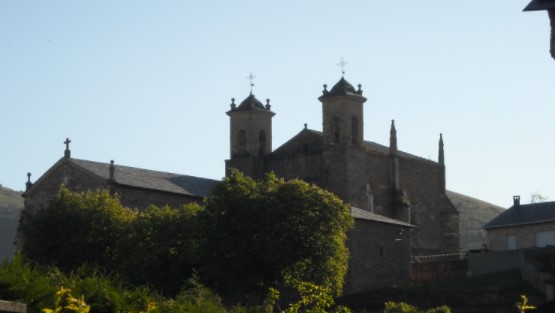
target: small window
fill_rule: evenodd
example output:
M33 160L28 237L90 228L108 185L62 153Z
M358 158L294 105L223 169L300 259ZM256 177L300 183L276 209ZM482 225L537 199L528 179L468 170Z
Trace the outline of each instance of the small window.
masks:
M380 246L379 249L379 256L382 257L383 257L384 253L383 246Z
M515 250L517 246L516 243L516 235L510 235L508 236L507 237L507 250Z
M241 155L246 153L246 131L242 129L240 129L238 135L238 151Z
M259 150L259 156L264 156L266 153L266 136L264 130L261 130L259 133L259 147L258 152Z
M543 231L545 232L540 232L536 233L535 239L536 243L536 247L538 247L555 246L555 231Z

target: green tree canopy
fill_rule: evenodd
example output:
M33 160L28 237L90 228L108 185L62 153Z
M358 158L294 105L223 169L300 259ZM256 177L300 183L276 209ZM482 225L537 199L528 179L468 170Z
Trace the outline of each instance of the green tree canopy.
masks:
M176 209L167 207L161 208L153 206L138 215L129 229L128 239L124 241L120 248L124 255L120 260L120 274L135 285L148 284L166 295L174 295L178 293L182 286L193 274L194 269L199 267L200 261L200 248L203 235L196 214L202 209L195 203Z
M256 293L265 291L270 287L283 287L288 281L305 281L330 288L335 295L340 294L347 269L348 251L346 244L346 231L354 225L349 208L338 197L315 186L299 180L284 181L272 173L257 182L237 171L232 171L231 175L215 187L205 209L206 237L205 252L206 266L203 270L208 281L222 293Z
M62 186L56 197L47 208L27 217L27 221L23 226L23 252L26 257L40 264L57 266L65 272L71 272L84 264L88 264L118 276L135 285L147 284L166 295L175 295L186 281L192 276L194 269L200 262L200 248L203 234L197 219L197 212L202 209L196 204L190 204L179 209L151 207L142 213L122 206L117 195L112 196L106 191L82 193L75 193Z
M85 263L92 263L110 269L114 269L118 259L118 246L125 237L130 224L136 217L137 212L123 207L117 197L113 197L106 191L95 193L80 194L69 191L66 187L62 186L54 200L52 200L48 208L39 211L32 215L26 216L27 220L23 225L23 254L38 263L58 266L62 270L68 271L76 268Z

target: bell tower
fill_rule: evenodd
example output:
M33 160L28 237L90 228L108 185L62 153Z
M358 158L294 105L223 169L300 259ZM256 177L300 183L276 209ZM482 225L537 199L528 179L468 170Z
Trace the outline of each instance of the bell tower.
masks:
M263 105L251 92L248 97L237 106L234 98L232 98L231 109L226 113L230 118L230 159L226 161L226 176L231 168L235 168L241 171L246 175L256 178L261 177L264 173L264 159L266 155L272 152L272 117L276 114L270 110L270 100L266 99L266 105Z
M323 95L318 98L322 103L323 113L323 126L324 144L329 145L339 145L344 146L351 145L360 146L364 140L363 135L363 104L367 99L363 97L360 83L357 90L348 82L342 77L328 92L327 85L324 85Z

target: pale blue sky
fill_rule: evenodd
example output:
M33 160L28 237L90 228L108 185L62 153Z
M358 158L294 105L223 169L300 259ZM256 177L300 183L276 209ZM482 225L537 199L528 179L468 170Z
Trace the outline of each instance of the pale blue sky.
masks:
M507 207L511 205L513 194L520 194L527 203L531 192L539 192L555 201L555 122L555 62L549 56L549 21L545 12L520 12L529 0L449 1L136 1L18 1L0 0L0 93L2 146L0 184L22 191L29 170L34 182L63 155L65 137L71 138L72 157L152 169L218 179L224 176L224 160L229 157L229 121L226 115L232 96L241 101L249 94L248 72L256 74L254 93L261 101L270 97L274 116L274 150L308 124L310 129L321 130L321 107L318 101L324 82L331 86L341 78L338 63L342 57L348 62L345 78L354 85L361 83L365 97L365 139L387 145L391 118L396 120L399 150L437 161L438 133L444 133L448 189Z

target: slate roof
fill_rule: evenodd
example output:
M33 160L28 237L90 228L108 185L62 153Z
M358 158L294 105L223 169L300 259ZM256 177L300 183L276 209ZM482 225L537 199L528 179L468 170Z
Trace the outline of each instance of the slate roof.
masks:
M240 110L238 111L247 110L260 109L265 110L265 108L263 104L251 93L247 98L242 101L240 105L236 108L233 110Z
M377 222L390 224L407 227L415 227L415 226L401 221L380 215L375 213L360 209L356 207L351 206L351 216L356 219L360 219Z
M114 178L116 183L120 185L135 187L166 192L179 194L196 197L205 197L209 195L212 189L219 181L210 179L186 175L155 171L144 169L125 166L115 164ZM98 176L107 180L109 180L110 164L70 158L67 158L68 161Z
M532 224L555 221L555 202L541 202L543 203L521 204L517 206L513 206L503 212L482 227L485 229Z
M340 77L342 78L333 86L331 90L326 92L324 89L324 93L319 99L337 96L344 95L355 95L363 98L365 97L362 97L362 91L357 91L349 82L344 79L344 77Z

